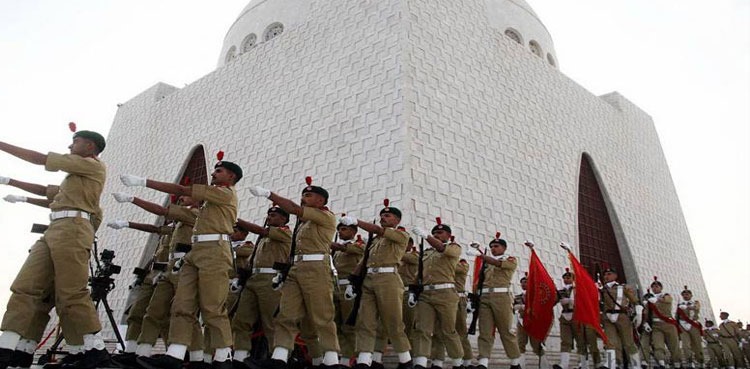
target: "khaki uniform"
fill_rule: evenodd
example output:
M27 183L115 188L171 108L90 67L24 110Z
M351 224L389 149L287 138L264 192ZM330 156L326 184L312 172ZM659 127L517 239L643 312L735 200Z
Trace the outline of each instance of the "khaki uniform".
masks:
M273 347L275 327L273 315L279 304L281 292L272 290L272 279L276 273L272 269L274 262L287 262L291 246L292 236L290 229L285 227L268 227L268 235L258 241L257 248L252 266L248 265L248 268L252 267L253 273L246 281L238 303L238 308L232 320L232 327L234 335L235 350L244 350L249 351L252 347L251 339L254 324L259 321L270 347Z
M483 292L481 298L478 322L479 331L478 346L478 357L490 359L496 329L499 333L507 358L516 359L520 357L519 345L516 335L511 330L513 322L513 310L512 306L513 298L511 294L510 284L517 267L517 258L510 256L504 255L499 259L503 261L500 266L496 266L488 264L485 269L485 276L483 288L489 291L493 289L506 289L506 292Z
M234 268L230 274L230 278L235 278L238 276L237 271L246 268L249 258L252 254L254 247L253 242L243 242L236 248L233 247L234 263ZM237 304L240 297L240 292L236 292L232 293L231 290L227 297L226 308L229 312Z
M683 299L678 304L676 316L681 328L680 339L682 342L683 356L686 361L691 360L700 365L704 364L704 357L703 353L701 327L696 327L682 317L681 311L692 321L699 324L700 320L700 302L693 300L686 301Z
M332 273L330 261L330 243L336 231L336 216L326 209L304 207L301 216L302 221L297 232L295 261L281 290L280 311L274 323L276 329L274 343L274 347L284 347L291 352L294 347L294 338L299 330L298 323L304 319L309 321L319 335L320 347L323 352L333 351L338 352L339 347L334 320L335 312L333 301L333 284L328 282ZM318 258L313 255L322 255L323 260L304 260L304 258Z
M398 267L402 258L406 251L409 236L406 232L386 227L383 235L375 238L372 242L370 253L366 267L368 270L363 281L361 301L356 324L356 352L374 352L375 344L379 323L384 328L382 334L390 339L395 351L399 353L409 351L411 346L405 332L402 314L403 294L403 282L398 272Z
M463 352L463 359L466 361L473 359L473 351L470 343L468 339L467 314L466 310L468 299L465 289L465 285L469 269L469 265L465 260L461 260L456 267L455 280L456 289L459 299L458 306L456 312L456 331L459 336ZM432 341L431 359L444 361L445 355L444 339L438 330Z
M725 353L725 349L721 342L719 328L715 326L711 327L706 327L704 330L704 337L709 358L708 363L712 368L725 367L727 366L727 359Z
M514 297L513 307L516 312L517 322L517 337L519 350L523 355L526 351L526 346L530 343L533 351L536 355L540 356L544 355L544 351L542 347L542 342L531 337L526 333L523 325L524 323L524 310L526 302L526 290Z
M624 346L625 350L628 355L635 355L638 351L633 338L633 327L626 310L631 304L638 304L638 300L633 290L628 286L619 284L615 281L607 284L602 288L602 295L604 310L602 314L602 319L604 331L608 339L608 343L604 345L606 350L618 350Z
M0 330L16 332L22 337L29 338L36 334L29 329L34 329L34 321L40 319L36 314L28 314L44 306L43 299L49 296L49 291L54 291L55 305L65 336L72 338L100 331L101 326L87 287L89 274L88 267L90 252L94 239L94 227L91 221L84 218L79 212L86 212L89 217L100 212L99 201L106 177L106 170L102 162L94 158L85 158L77 155L49 153L45 165L46 171L63 171L69 173L59 187L59 191L50 205L50 210L54 213L62 211L70 211L69 216L51 221L49 227L42 237L31 247L30 252L11 287L12 294L9 300Z
M179 280L179 275L173 271L176 262L183 257L185 253L189 251L191 242L192 229L199 212L199 209L169 204L165 218L176 221L175 227L170 240L168 250L167 265L157 264L162 271L157 271L156 282L151 299L146 309L146 313L143 318L141 333L138 337L138 343L154 345L160 335L165 342L169 340L170 320L170 311ZM193 330L193 336L189 346L191 351L198 350L203 347L202 329L196 321Z
M736 323L730 320L724 320L719 325L719 338L727 353L728 365L737 368L745 368L743 355L738 345L740 330L736 325Z
M231 243L226 240L197 242L193 241L191 250L183 259L184 263L179 273L179 281L173 302L170 327L170 342L189 346L194 337L194 330L199 310L212 346L205 349L225 348L232 346L232 333L225 305L228 293L229 274L233 271ZM200 208L193 230L193 237L212 235L228 236L232 233L237 217L237 195L234 187L213 186L194 184L192 188L192 198L197 201L204 201L204 205Z
M355 352L355 346L356 336L354 327L345 323L353 308L353 300L346 300L344 296L346 287L349 283L348 277L354 270L357 264L359 264L364 254L364 244L362 241L350 240L340 242L347 247L343 250L333 252L333 257L334 265L338 273L337 288L334 294L334 302L336 310L336 316L335 320L337 327L337 332L341 350L342 357L351 357Z
M748 363L750 363L750 331L748 330L740 330L740 337L742 344L742 351Z
M679 347L679 340L677 328L672 317L672 296L668 294L665 293L656 295L657 299L657 303L649 303L647 308L651 310L652 314L650 315L652 328L651 337L651 342L655 359L661 363L666 362L666 348L670 352L672 362L678 365L681 363L682 357ZM666 320L659 317L654 309L657 309L660 314L667 319Z
M455 288L455 272L461 253L461 246L455 243L449 242L442 253L433 248L425 250L423 257L423 282L424 290L420 295L415 314L414 345L414 357L428 357L431 352L433 334L439 334L443 336L448 356L452 359L463 358L463 351L459 337L456 331L456 312L459 302L459 298ZM442 286L451 285L451 287L436 289ZM435 325L436 321L438 324L437 331Z
M574 293L575 289L572 285L568 285L563 288L558 290L559 299L566 298L572 299L566 305L561 302L562 312L558 320L560 325L561 345L561 352L569 352L573 350L574 344L577 349L577 353L585 358L589 353L593 356L594 366L599 367L601 360L597 342L598 337L595 331L590 327L577 323L572 320L574 305Z
M408 306L408 286L417 283L419 256L418 252L415 251L411 252L406 252L402 257L399 265L398 272L403 282L404 290L402 301L402 316L404 324L404 331L407 337L410 341L411 346L413 347L413 336L415 309ZM385 334L382 325L379 325L375 346L375 352L385 352L387 344L388 338Z

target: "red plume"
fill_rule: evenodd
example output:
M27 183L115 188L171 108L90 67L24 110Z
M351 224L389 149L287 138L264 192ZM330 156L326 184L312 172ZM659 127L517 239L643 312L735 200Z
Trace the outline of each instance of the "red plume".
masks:
M220 151L217 152L217 159L218 161L222 161L224 156L224 152L220 150Z
M341 213L341 217L342 217L346 216L346 213Z
M190 178L186 176L182 178L181 184L184 186L188 186L190 183Z
M688 290L688 286L686 284L684 287L685 290Z
M654 281L657 281L658 279L658 277L657 276L653 276Z
M312 177L310 176L306 176L305 178L305 182L306 182L308 186L312 184Z
M501 234L502 233L498 231L497 233L496 231L495 238L496 239L500 239Z
M602 262L602 267L605 269L609 269L609 264L605 262L603 264Z
M75 133L77 130L76 123L74 122L70 122L69 121L68 126L71 132Z
M390 202L388 198L385 198L383 201L384 207L389 207L389 204Z
M361 242L362 240L362 236L359 234L357 234L357 241Z
M455 238L455 236L451 236L450 239L451 242L454 242Z
M441 225L442 223L442 221L440 217L436 217L436 221L437 225Z
M570 272L569 268L565 268L566 273L569 273Z
M171 194L170 197L170 202L172 203L176 203L177 201L177 196L173 194Z
M525 277L528 277L528 272L524 272Z

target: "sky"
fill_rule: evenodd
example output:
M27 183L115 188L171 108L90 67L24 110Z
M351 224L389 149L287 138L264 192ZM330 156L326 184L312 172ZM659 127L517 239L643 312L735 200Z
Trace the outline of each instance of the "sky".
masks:
M561 72L598 96L615 90L653 116L715 313L726 309L734 319L750 322L750 121L750 1L644 0L613 1L591 0L527 0L552 35ZM116 106L160 81L182 88L215 69L224 35L248 1L143 0L121 1L108 0L30 1L0 1L0 141L43 152L67 152L71 134L66 124L74 120L80 129L96 130L106 135L116 112ZM29 232L32 223L47 223L47 210L27 204L11 204L0 200L0 232L4 239L0 261L0 313L4 313L12 282L37 236ZM0 175L36 183L59 183L64 177L0 152ZM23 194L20 190L0 185L0 198L8 194Z

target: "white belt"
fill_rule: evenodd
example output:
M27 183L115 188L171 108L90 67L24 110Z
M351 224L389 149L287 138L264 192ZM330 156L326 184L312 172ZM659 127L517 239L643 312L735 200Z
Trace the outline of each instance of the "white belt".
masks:
M467 295L467 293L465 292L459 292L457 293L459 297L466 297Z
M338 280L337 284L340 285L350 285L350 281L347 279L341 279L339 280Z
M483 293L506 293L510 292L509 288L505 287L500 287L496 288L484 288L480 291Z
M173 255L172 260L184 257L187 254L184 252L175 252Z
M214 241L219 241L221 240L228 241L230 240L230 236L226 234L204 234L200 235L196 235L192 236L192 242L194 243Z
M371 267L366 269L368 274L373 273L393 273L397 271L398 270L394 267Z
M663 322L663 320L659 318L655 317L653 317L652 320L654 322Z
M452 283L445 283L441 284L438 284L426 285L423 287L425 291L436 290L452 288L454 288L454 284Z
M278 272L275 269L271 268L253 268L252 271L253 274L274 274Z
M61 211L51 212L49 216L51 222L52 221L64 218L75 218L79 217L87 220L91 219L89 213L83 211L77 210L65 210Z
M322 261L324 260L326 255L324 254L305 254L303 255L295 255L294 260L295 262L304 261Z

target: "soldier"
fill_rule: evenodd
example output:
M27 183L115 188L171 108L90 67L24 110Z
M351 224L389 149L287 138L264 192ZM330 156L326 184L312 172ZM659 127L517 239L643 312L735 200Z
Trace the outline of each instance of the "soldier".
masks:
M682 331L680 335L682 343L684 361L688 362L691 361L696 365L698 369L702 369L704 364L704 360L702 342L702 327L700 323L700 302L692 299L693 295L691 291L685 285L681 295L682 299L678 304L676 312L676 317Z
M713 368L725 368L727 365L727 361L724 353L725 351L721 342L719 328L715 326L714 322L711 320L705 320L704 338L706 342L706 346L709 357L709 365Z
M274 263L281 263L286 262L290 251L292 235L288 225L290 214L278 206L272 206L267 211L266 219L263 226L258 225L244 220L238 220L238 225L244 229L259 235L255 249L247 262L247 276L238 304L237 311L232 321L235 344L234 363L235 368L241 368L245 367L244 360L249 357L252 346L251 336L255 333L252 328L259 323L269 344L273 344L275 331L273 319L274 312L279 305L281 292L272 288L272 279L276 273L273 267Z
M742 330L740 335L741 339L742 350L745 357L745 358L749 364L750 362L750 324L747 324L744 330Z
M197 321L197 312L199 312L211 337L212 346L206 349L215 349L212 367L223 368L231 367L231 350L232 340L230 324L224 304L228 293L229 274L232 269L232 258L229 238L237 218L237 197L234 185L242 178L242 170L237 164L227 161L219 161L214 167L211 185L194 184L189 186L157 181L129 175L121 175L121 181L127 186L140 186L180 196L189 196L196 201L205 201L200 209L193 230L191 250L181 260L182 264L179 273L179 281L172 306L169 339L170 343L166 355L155 357L138 357L137 362L148 369L165 368L180 369L185 354L194 337L194 327Z
M379 225L347 216L340 218L343 225L356 225L371 234L374 238L371 242L367 264L363 265L364 259L358 264L352 273L350 279L363 278L360 282L362 294L361 303L356 322L356 349L358 353L357 364L353 367L359 369L371 367L379 323L383 328L383 335L389 337L399 360L398 369L412 368L410 350L411 346L405 333L401 307L403 302L403 282L398 273L399 263L406 251L409 237L407 232L397 229L403 215L398 208L389 206L387 198L381 211ZM351 299L355 297L353 286L349 285L346 290L347 298Z
M248 230L240 227L236 224L234 228L234 232L230 235L231 245L234 257L234 269L230 275L230 292L227 299L226 306L231 321L235 312L235 306L238 302L242 288L239 284L239 271L247 269L248 260L254 249L254 244L246 239L248 235Z
M647 304L650 314L651 321L650 322L652 330L651 335L651 342L653 346L655 359L656 359L660 369L666 368L666 356L665 347L670 351L672 363L677 367L681 365L682 358L679 346L679 341L677 327L677 323L672 316L672 305L673 297L667 293L664 293L662 284L655 276L653 281L650 286L653 295L647 298Z
M283 283L281 290L280 309L275 321L274 349L270 359L257 361L253 360L245 360L252 369L266 369L285 368L290 353L294 347L294 339L299 330L298 323L304 319L309 321L319 336L320 350L324 352L322 368L332 368L339 365L339 347L334 320L335 310L333 302L333 284L327 282L331 279L330 244L336 231L336 216L326 208L329 194L324 188L311 185L311 178L307 177L308 185L303 190L299 205L288 199L261 187L251 187L250 191L254 196L267 198L289 213L298 217L299 227L295 229L295 248L293 258L294 263L284 277L280 275L279 282Z
M740 330L733 321L729 320L729 313L724 311L720 313L720 318L722 321L719 325L719 337L720 341L725 348L727 353L727 360L730 368L745 368L744 359L741 351L739 345L740 340L739 336Z
M83 345L86 349L83 357L71 366L77 368L92 368L107 361L109 357L100 334L101 325L88 290L88 261L96 227L91 222L92 214L100 213L99 201L106 177L105 167L98 157L105 147L105 140L100 134L90 131L79 131L74 134L69 154L41 153L0 142L0 150L33 164L42 165L49 171L63 171L68 173L49 207L51 211L49 227L41 238L31 247L30 253L12 285L12 293L0 329L4 332L0 336L0 368L5 369L20 340L34 340L33 333L28 330L34 326L35 314L28 314L44 304L43 299L49 296L50 291L54 291L56 309L65 335L69 337L83 336Z
M455 272L461 253L461 246L451 241L451 229L447 224L442 224L440 218L436 218L437 224L432 229L430 234L420 228L414 228L413 233L427 241L432 247L424 251L423 259L423 292L418 296L409 295L410 306L416 304L414 338L414 368L419 369L426 368L428 356L430 352L436 321L438 324L437 329L444 338L444 342L448 356L452 360L453 368L466 368L463 364L463 351L459 337L456 331L456 310L460 301L455 289Z
M604 284L600 292L602 298L603 314L602 318L604 331L608 341L605 348L608 369L616 369L616 348L623 346L625 353L630 356L630 364L638 367L640 360L633 336L633 324L628 317L628 309L634 305L636 317L636 326L640 325L643 309L638 300L633 289L629 286L617 282L618 275L615 269L610 267L604 269Z
M528 273L523 277L521 278L520 283L522 289L521 293L515 296L513 303L513 310L516 311L517 325L517 337L519 349L521 356L521 365L524 369L526 366L526 347L530 342L533 352L539 357L540 369L549 369L549 363L547 359L541 342L532 337L528 336L524 328L524 312L526 301L526 293L528 278Z
M354 327L345 323L350 314L353 307L353 301L345 298L345 290L350 283L347 277L352 274L364 255L364 243L359 235L357 235L358 228L356 224L348 225L340 223L337 225L338 237L338 242L331 243L331 251L335 268L338 276L336 283L337 287L334 296L334 302L336 309L336 320L338 338L341 348L341 352L340 365L349 366L349 362L355 353L355 348L356 336Z
M646 369L650 367L651 359L654 353L652 342L652 334L653 330L652 325L653 323L651 317L654 314L649 310L645 308L642 314L641 324L637 327L639 334L641 354L641 369ZM654 297L649 288L642 299L642 304L646 306L649 298Z
M575 344L579 358L580 365L582 369L588 369L588 353L590 352L593 356L594 366L598 367L601 361L597 344L596 333L588 327L572 320L573 316L575 295L574 276L567 267L562 275L563 287L557 291L558 301L562 308L561 314L559 318L561 345L560 364L552 365L556 369L567 369L570 361L570 354Z
M179 284L179 273L184 255L191 249L193 227L199 212L199 202L188 196L181 196L165 207L128 194L120 192L112 195L118 203L131 203L152 214L162 216L166 219L175 222L173 230L167 249L167 261L153 264L157 274L153 279L155 287L143 317L141 331L137 339L137 347L134 353L127 352L113 357L113 362L117 365L123 367L138 367L137 356L149 357L158 337L161 336L165 343L168 341L170 325L170 311L176 290ZM196 321L192 329L193 333L191 342L189 346L190 355L189 360L191 368L200 368L204 359L203 344L203 334L200 324ZM120 229L130 222L116 221L108 224L111 228Z

